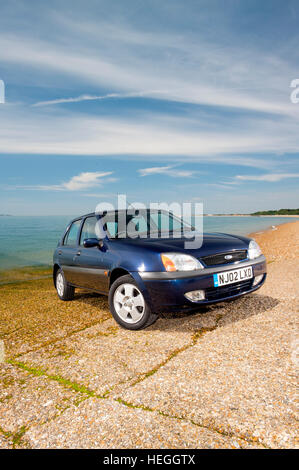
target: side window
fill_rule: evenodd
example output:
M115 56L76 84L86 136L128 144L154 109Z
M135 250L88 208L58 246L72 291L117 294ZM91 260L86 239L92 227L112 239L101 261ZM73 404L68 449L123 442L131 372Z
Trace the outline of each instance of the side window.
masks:
M106 225L108 232L110 236L110 238L115 238L117 234L118 230L118 223L116 221L114 222L107 221Z
M84 245L83 244L84 239L91 238L98 238L98 236L96 233L96 228L97 218L95 217L89 217L85 219L82 229L80 239L80 245Z
M76 220L78 221L73 222L64 240L64 245L71 246L75 246L77 243L77 239L79 228L80 228L81 220Z
M146 234L148 229L147 221L144 216L135 216L137 217L132 217L130 221L129 222L128 228L128 232L132 231L134 234L134 230L137 233L142 233Z
M169 213L160 212L162 213L155 212L157 213L151 213L151 217L154 222L157 226L159 230L168 232L174 230L174 231L179 230L181 230L182 226L182 222L172 217L173 216Z

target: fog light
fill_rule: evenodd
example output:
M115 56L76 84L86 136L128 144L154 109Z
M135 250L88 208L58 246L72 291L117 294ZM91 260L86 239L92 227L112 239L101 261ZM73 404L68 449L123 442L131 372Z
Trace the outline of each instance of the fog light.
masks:
M263 278L264 275L263 274L261 275L255 276L253 283L253 286L255 286L261 282Z
M197 302L205 299L205 291L203 290L197 290L193 291L185 293L185 297L189 300L193 302Z

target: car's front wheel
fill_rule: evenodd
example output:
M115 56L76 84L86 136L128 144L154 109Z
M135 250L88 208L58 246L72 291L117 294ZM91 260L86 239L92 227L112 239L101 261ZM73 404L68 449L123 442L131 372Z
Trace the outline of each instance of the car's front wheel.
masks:
M112 285L109 292L109 305L111 313L118 324L127 329L136 330L145 328L155 322L157 318L157 315L151 312L151 310L147 304L142 293L134 279L128 274L117 279Z
M75 288L67 283L63 272L62 269L59 269L56 274L56 278L55 282L57 293L60 299L66 301L73 300L74 296Z

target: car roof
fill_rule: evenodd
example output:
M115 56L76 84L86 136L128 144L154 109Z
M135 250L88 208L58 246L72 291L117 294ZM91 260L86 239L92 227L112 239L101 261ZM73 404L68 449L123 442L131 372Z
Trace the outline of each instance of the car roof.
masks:
M143 208L136 208L132 207L132 208L123 209L119 210L117 209L113 210L109 210L108 209L107 214L122 212L127 212L127 211L132 209L139 210L150 210L154 212L158 210L159 210L163 212L165 210L161 209L157 209ZM102 215L104 213L102 212L97 212L99 213L93 212L85 214L76 217L71 220L70 223L72 223L77 220L98 215Z

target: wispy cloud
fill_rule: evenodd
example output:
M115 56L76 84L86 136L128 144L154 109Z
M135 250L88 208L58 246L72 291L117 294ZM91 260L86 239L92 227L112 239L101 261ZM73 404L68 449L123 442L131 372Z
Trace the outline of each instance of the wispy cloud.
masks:
M33 190L48 191L79 191L87 189L91 187L98 186L104 182L106 177L112 174L112 172L83 172L78 175L73 177L68 181L60 184L54 185L33 185L19 186L15 186L11 189Z
M237 175L235 178L240 181L256 181L273 182L277 182L285 179L292 178L299 178L299 173L267 173L269 174L257 175Z
M141 91L126 93L111 93L104 95L91 95L85 94L75 97L53 99L55 100L41 101L37 102L32 105L34 107L54 105L58 104L71 103L75 103L85 101L98 101L110 99L119 99L136 98L141 97L152 96L163 92L156 90L151 91Z
M235 188L232 186L226 185L226 183L204 183L204 185L208 187L217 188L223 190L223 189L227 190L231 190Z
M0 62L12 72L21 68L31 83L44 88L55 79L57 87L74 90L76 86L97 89L100 93L88 93L35 102L30 109L37 114L25 113L27 117L20 122L19 109L11 116L6 112L0 120L0 153L78 154L99 155L163 156L165 160L170 157L200 161L220 161L226 164L238 163L245 166L267 167L267 157L258 155L273 153L297 152L299 144L298 129L299 110L288 100L290 77L297 76L297 63L292 58L296 50L291 43L285 42L283 51L272 49L263 50L259 42L239 43L231 28L223 29L223 19L215 7L213 18L220 23L214 28L225 36L211 35L206 26L205 11L194 8L194 21L202 27L182 31L166 21L167 29L149 21L145 29L124 12L124 18L106 18L104 8L99 19L91 7L84 17L74 8L72 16L53 13L54 9L43 7L40 22L40 36L27 29L17 28L10 30L3 24L0 35ZM98 100L120 99L139 96L200 105L183 111L178 123L173 123L173 115L164 113L164 123L156 112L149 117L139 112L122 119L116 114L107 118L76 114L50 114L52 105ZM228 111L240 112L240 119L234 121ZM190 128L188 118L195 108L196 115ZM176 12L174 19L180 26L182 19ZM192 18L187 11L181 11L192 23ZM211 112L210 116L203 115L207 106ZM164 13L172 7L166 1Z
M237 181L233 180L227 181L227 180L225 181L221 181L220 184L222 185L229 186L234 187L232 186L237 186L241 184L241 181Z
M175 167L171 166L165 166L161 167L154 167L139 169L138 171L141 177L142 176L146 176L153 175L162 174L173 177L182 177L186 178L194 176L196 172L194 171L176 169Z
M80 190L99 185L103 180L103 178L107 176L112 174L112 172L85 172L73 177L67 182L60 185L67 190L72 191L76 190Z
M117 193L84 193L86 192L82 193L82 196L90 198L99 198L103 200L103 198L109 199L113 198L117 196Z
M281 158L267 158L267 153L297 152L299 141L297 122L288 124L270 120L266 121L257 119L248 126L247 120L240 120L224 130L223 126L227 125L227 117L218 118L218 122L214 124L214 115L207 116L205 126L198 125L196 121L184 116L174 119L173 115L166 113L137 111L127 116L97 116L57 109L53 110L49 107L27 108L16 106L6 108L4 104L0 109L0 153L45 154L70 155L127 156L136 160L157 159L169 167L171 162L180 163L189 161L214 163L219 162L225 165L238 165L269 169L281 163Z
M85 22L60 18L60 28L64 39L61 43L57 37L38 39L29 33L20 31L13 34L3 31L0 37L0 59L2 63L36 69L36 73L45 70L56 75L80 79L83 83L115 91L115 93L131 93L141 88L149 91L148 96L156 97L156 90L160 90L159 98L166 100L223 107L235 108L276 114L295 115L295 109L286 97L285 90L289 83L289 77L296 77L297 67L284 59L288 54L280 55L267 52L267 56L254 46L246 49L233 45L209 41L200 30L195 38L191 33L182 35L173 30L145 32L135 26L114 23L109 26L103 22ZM280 72L279 78L277 74L278 68ZM58 19L55 26L59 26Z

